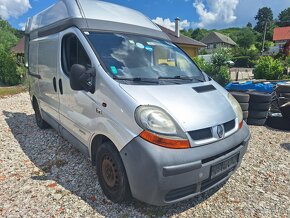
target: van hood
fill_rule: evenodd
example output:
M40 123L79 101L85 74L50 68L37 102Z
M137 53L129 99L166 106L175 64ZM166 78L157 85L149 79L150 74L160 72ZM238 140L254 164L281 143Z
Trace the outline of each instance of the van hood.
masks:
M191 131L216 126L237 118L236 115L232 107L227 98L227 92L219 85L213 81L208 82L177 85L132 85L120 84L121 88L127 92L137 102L137 106L142 105L151 105L160 107L167 111L178 123L184 131ZM203 87L207 87L210 85L212 90L203 90Z

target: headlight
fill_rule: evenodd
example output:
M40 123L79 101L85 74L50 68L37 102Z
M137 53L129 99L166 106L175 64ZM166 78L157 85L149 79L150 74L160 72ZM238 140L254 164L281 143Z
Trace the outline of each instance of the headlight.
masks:
M243 113L239 103L238 102L229 92L228 94L228 98L232 106L235 113L238 118L239 124L239 128L241 128L243 123Z
M160 108L155 106L141 106L136 109L135 118L137 123L144 131L139 135L144 139L152 143L160 145L164 147L177 148L186 148L184 147L175 147L180 145L180 143L187 148L189 147L189 143L187 139L186 135L179 126L170 115Z

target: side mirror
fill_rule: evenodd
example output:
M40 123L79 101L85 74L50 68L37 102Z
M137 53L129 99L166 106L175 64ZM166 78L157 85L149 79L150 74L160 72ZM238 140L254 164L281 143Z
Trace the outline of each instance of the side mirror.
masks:
M86 70L85 66L77 64L75 64L71 67L70 78L70 85L73 90L78 91L85 90L83 91L94 93L95 89L95 82L96 72L94 68L92 68L88 70Z

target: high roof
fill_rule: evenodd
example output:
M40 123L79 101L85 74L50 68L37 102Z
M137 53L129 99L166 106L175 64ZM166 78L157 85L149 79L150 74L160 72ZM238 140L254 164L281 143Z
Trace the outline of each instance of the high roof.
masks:
M212 32L210 33L200 41L206 44L223 43L229 44L234 46L237 45L231 38L227 36L217 32Z
M274 29L273 41L281 41L290 40L290 26L286 26L288 27L278 27Z
M86 25L87 29L95 29L95 26L97 26L101 29L105 27L108 29L108 22L116 29L118 24L130 25L133 31L134 27L141 28L146 28L152 31L161 31L150 19L138 11L114 4L97 0L59 0L57 3L48 8L29 19L29 20L26 26L26 33L30 33L37 30L47 28L52 26L57 27L60 29L64 28L64 22L67 26L68 20L74 21L75 22L78 18L78 23L82 22L82 26ZM98 25L90 26L89 20L98 21Z
M175 32L160 25L158 25L161 30L167 34L171 41L177 44L190 45L198 47L206 47L206 44L203 43L188 37L181 34L180 33L180 37L177 37Z

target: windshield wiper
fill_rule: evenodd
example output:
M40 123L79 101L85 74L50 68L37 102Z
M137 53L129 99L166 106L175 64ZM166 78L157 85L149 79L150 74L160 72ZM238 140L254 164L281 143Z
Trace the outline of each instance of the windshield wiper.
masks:
M196 77L181 76L177 76L171 77L162 76L157 78L160 80L187 80L191 81L195 80L200 82L204 82L205 81L201 79Z
M137 77L133 78L119 77L114 76L113 79L118 80L126 81L139 82L150 83L159 84L159 81L157 79L151 78L147 78Z

